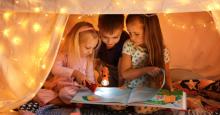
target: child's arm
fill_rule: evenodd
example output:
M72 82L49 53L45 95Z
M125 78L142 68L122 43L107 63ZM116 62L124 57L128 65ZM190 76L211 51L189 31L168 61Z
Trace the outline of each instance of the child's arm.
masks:
M165 75L166 83L166 87L172 91L173 89L172 84L172 80L170 74L169 63L166 63L165 66Z
M86 75L89 81L90 82L91 82L95 83L96 79L95 81L94 69L93 62L92 60L88 60L86 73L88 74Z
M73 73L74 70L71 68L66 67L64 66L65 62L67 59L68 58L64 56L66 55L64 55L60 53L61 54L58 54L52 69L51 72L52 70L53 75L63 77L71 77Z
M148 74L152 74L156 72L159 72L160 70L160 68L156 67L145 67L137 69L132 69L131 60L131 56L123 53L122 56L120 69L122 78L126 79L127 80L132 80L144 75L148 73Z
M164 55L165 69L165 74L166 84L165 84L167 88L171 90L172 91L173 90L172 83L172 79L171 78L169 65L170 57L169 52L167 48L165 48L164 51Z

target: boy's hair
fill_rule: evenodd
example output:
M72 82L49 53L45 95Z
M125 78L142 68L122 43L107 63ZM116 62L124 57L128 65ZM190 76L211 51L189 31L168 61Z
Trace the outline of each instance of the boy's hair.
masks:
M101 14L103 15L99 15L98 22L98 24L99 30L107 32L113 33L114 30L120 28L122 28L123 30L124 24L124 15L122 14Z
M144 43L146 47L149 54L149 58L147 62L148 65L157 66L163 68L165 67L164 56L163 51L164 49L163 38L161 30L158 16L155 14L131 14L127 16L126 20L126 24L127 24L136 20L140 21L143 25L144 33Z

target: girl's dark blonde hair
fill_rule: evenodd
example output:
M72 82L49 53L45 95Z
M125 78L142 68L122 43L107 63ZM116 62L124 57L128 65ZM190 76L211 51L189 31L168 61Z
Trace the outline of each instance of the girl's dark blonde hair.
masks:
M133 21L138 20L143 24L144 36L144 43L147 49L147 51L149 54L149 58L147 62L147 65L157 66L158 67L165 68L164 56L163 52L165 47L164 48L163 38L162 34L158 17L156 14L131 14L127 16L126 20L126 24L127 24Z
M100 41L99 36L97 32L94 28L92 24L87 22L78 22L73 26L69 32L65 37L65 40L63 45L61 49L61 52L65 54L67 54L68 63L67 66L73 66L72 63L73 62L77 63L80 62L80 54L79 45L82 40L80 39L82 35L86 33L90 33L94 38L98 39L98 42L95 51L96 51L100 43ZM92 55L90 55L90 59L93 59L94 57L94 51Z

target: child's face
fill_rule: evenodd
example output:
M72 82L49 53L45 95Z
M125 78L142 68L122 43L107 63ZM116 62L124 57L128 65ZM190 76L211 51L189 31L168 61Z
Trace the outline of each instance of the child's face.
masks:
M135 43L135 45L143 45L144 43L144 36L143 25L139 20L135 20L133 21L128 23L127 25L127 29L129 33L131 41Z
M108 50L109 49L110 49L114 47L116 43L117 44L119 42L121 34L123 29L121 28L117 28L119 29L115 29L113 32L113 33L108 32L100 31L100 34L102 42L104 42L106 45Z
M94 52L94 50L98 43L98 38L94 38L90 33L85 33L80 39L80 45L79 43L80 51L80 56L82 57L86 57L90 55Z

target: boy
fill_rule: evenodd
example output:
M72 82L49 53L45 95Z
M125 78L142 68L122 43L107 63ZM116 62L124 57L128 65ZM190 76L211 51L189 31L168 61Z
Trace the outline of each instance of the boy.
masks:
M109 77L109 83L108 87L118 87L120 82L123 80L119 79L118 70L118 66L120 66L120 58L122 54L122 50L124 42L129 38L129 36L124 30L123 32L124 24L124 15L122 14L102 14L104 15L99 15L98 22L98 26L100 35L102 42L98 52L97 57L108 67L110 76Z

